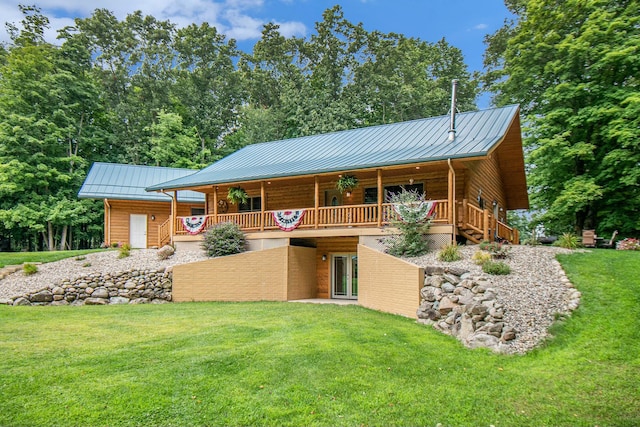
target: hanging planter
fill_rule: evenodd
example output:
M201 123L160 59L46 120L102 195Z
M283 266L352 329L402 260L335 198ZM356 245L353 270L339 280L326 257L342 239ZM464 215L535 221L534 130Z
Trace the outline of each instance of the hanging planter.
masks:
M230 187L228 191L227 198L231 204L248 203L249 197L245 190L241 187Z
M357 188L359 183L357 178L353 175L347 174L343 174L336 183L336 189L341 193L346 193L346 196L349 197L351 196L351 192L356 188Z

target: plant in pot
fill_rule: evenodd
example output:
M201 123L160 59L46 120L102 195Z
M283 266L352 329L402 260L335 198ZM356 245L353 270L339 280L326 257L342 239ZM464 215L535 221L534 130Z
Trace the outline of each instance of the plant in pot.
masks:
M346 193L346 196L349 197L351 196L351 192L358 186L358 179L354 175L346 174L341 175L336 183L336 189L342 193Z
M231 204L247 203L249 199L248 195L245 190L241 187L230 187L228 191L227 198Z

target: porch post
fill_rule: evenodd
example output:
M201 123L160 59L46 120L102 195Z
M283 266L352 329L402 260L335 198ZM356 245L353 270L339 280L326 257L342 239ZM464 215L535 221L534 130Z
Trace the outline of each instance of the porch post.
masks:
M218 187L214 185L213 200L213 222L214 224L218 222L218 217L217 219L218 213Z
M453 224L455 229L455 171L451 163L451 159L448 159L449 172L448 175L448 208L447 217L448 223Z
M378 227L382 227L383 214L382 210L383 200L383 195L382 174L382 170L378 168L377 173L377 214L378 218L377 219L377 223Z
M173 244L173 240L176 227L177 215L177 191L174 191L171 203L171 210L170 233L170 240L171 244Z
M261 205L260 226L260 230L264 232L265 214L265 204L266 200L265 193L266 195L265 186L265 182L261 181Z
M317 176L314 176L314 211L315 209L314 216L314 224L316 229L320 228L319 227L319 176L315 175Z

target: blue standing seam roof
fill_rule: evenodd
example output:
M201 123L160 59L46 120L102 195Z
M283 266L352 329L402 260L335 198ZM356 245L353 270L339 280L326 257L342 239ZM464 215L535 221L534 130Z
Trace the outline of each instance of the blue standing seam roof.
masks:
M133 200L171 202L171 197L162 193L152 193L145 190L148 186L160 182L184 177L196 173L197 170L173 168L96 162L91 167L83 184L78 193L78 198ZM178 202L204 203L205 198L204 194L192 191L187 190L178 192Z
M456 114L456 137L454 141L448 141L450 115L376 126L250 145L191 175L148 186L147 191L153 191L189 187L333 172L461 158L484 157L503 139L515 117L519 114L519 108L516 104L504 107Z

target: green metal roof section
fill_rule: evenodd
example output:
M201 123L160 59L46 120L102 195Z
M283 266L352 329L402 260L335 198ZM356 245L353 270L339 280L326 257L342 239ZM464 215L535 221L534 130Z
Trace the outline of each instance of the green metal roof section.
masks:
M435 161L449 159L478 157L487 155L490 150L501 141L519 110L517 104L504 107L456 114L456 136L454 141L448 141L450 119L449 115L297 138L249 145L192 175L147 187L149 191L258 180L292 176L356 170L361 169Z
M152 193L145 191L146 187L160 182L184 178L197 172L197 170L160 167L105 163L96 162L91 167L83 184L78 193L78 198L134 200L170 202L172 198L162 193ZM178 191L178 201L200 203L204 203L204 194L192 191Z

